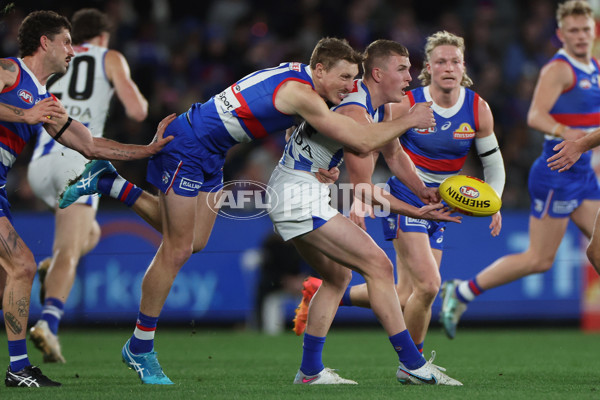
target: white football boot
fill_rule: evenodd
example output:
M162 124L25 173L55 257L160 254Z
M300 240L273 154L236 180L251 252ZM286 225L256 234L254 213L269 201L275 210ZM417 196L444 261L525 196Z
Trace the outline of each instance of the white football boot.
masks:
M294 379L294 384L357 384L355 381L342 378L332 369L328 368L324 368L322 371L315 375L309 376L305 375L302 371L299 370Z

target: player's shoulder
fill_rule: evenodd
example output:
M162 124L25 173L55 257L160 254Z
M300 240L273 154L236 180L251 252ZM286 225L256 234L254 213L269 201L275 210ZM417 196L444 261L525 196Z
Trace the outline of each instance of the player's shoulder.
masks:
M0 79L5 87L13 85L16 81L20 71L20 67L16 60L9 58L0 58Z

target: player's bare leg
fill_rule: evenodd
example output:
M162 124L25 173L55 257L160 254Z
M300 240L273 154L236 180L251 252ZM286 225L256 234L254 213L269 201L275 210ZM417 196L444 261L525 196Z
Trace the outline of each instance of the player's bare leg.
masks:
M599 210L595 219L595 223L592 235L586 251L587 256L590 262L594 267L596 271L600 274L600 212Z
M417 232L399 232L397 239L393 240L395 250L402 262L397 265L399 276L397 291L402 289L400 278L402 268L410 278L412 285L412 291L404 306L404 317L408 330L416 344L424 343L431 317L431 307L439 291L441 280L439 269L442 254L440 250L430 248L429 235Z
M95 218L96 210L88 205L76 203L65 209L57 208L55 214L55 234L53 248L53 256L48 270L42 284L44 289L44 307L41 318L30 330L31 339L37 348L43 353L45 362L65 362L58 337L58 328L64 305L67 300L74 282L80 258L96 246L100 237L100 228Z
M154 328L148 332L140 332L137 325L133 336L124 345L122 351L123 361L131 368L137 372L143 383L148 384L169 385L174 383L164 374L154 351L154 332L158 318L173 282L180 269L194 252L202 250L207 242L216 218L221 191L214 193L201 192L195 197L180 196L172 192L168 194L159 193L159 202L162 220L163 234L163 240L142 281L142 296L138 318L138 325L144 321Z
M131 208L137 214L155 229L162 234L162 223L159 204L159 197L151 194L149 192L143 191Z
M313 297L309 307L308 320L306 332L311 335L321 337L326 335L330 327L338 308L339 303L346 288L352 277L351 270L337 263L299 237L293 239L294 244L300 254L308 264L312 266L319 274L323 280L321 285Z

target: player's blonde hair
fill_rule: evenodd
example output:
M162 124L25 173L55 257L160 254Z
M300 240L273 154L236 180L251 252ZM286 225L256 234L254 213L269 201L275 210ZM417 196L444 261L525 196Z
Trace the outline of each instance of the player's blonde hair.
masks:
M557 22L559 29L562 25L562 22L566 17L574 15L577 16L586 16L593 19L593 11L591 7L587 1L579 0L569 0L559 5L557 9L556 16Z
M465 50L465 46L463 38L446 31L439 31L427 37L425 48L425 58L423 64L423 69L418 77L424 86L431 84L431 75L427 70L426 64L430 62L430 58L433 51L437 46L447 45L454 46L461 50L464 57ZM462 86L467 87L474 85L472 79L468 76L465 68L462 78L461 83Z

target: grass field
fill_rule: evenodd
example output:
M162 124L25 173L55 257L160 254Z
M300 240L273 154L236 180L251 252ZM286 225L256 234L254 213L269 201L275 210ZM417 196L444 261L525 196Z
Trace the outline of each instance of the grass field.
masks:
M290 333L272 337L250 332L210 328L193 330L184 327L158 329L156 346L162 366L175 385L167 387L141 385L135 373L120 362L120 348L131 332L128 328L91 330L63 329L61 339L67 365L41 365L47 375L63 383L63 387L55 389L14 389L0 385L0 399L250 399L429 399L600 399L600 335L585 334L575 329L467 329L459 331L456 340L449 341L434 327L426 343L426 354L433 348L437 351L436 364L446 367L449 375L462 381L463 387L404 386L395 381L397 358L383 331L378 329L333 329L327 340L324 356L325 365L339 370L341 376L359 381L357 386L309 386L291 385L301 360L301 339ZM0 359L7 363L6 335L0 336ZM30 345L30 358L34 364L40 365L42 355Z

